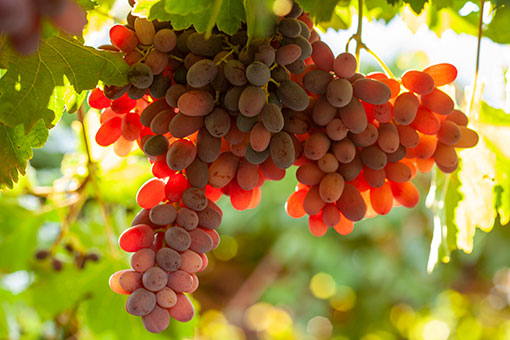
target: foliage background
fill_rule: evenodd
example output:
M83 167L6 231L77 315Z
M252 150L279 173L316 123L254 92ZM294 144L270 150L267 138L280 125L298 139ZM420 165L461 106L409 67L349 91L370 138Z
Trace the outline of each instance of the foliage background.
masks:
M423 194L419 207L412 210L397 208L390 215L357 223L353 234L343 238L332 231L319 240L309 234L305 219L293 220L287 216L282 205L295 184L294 173L289 170L284 181L264 185L262 203L255 211L235 212L224 197L221 202L225 215L220 231L223 240L219 248L212 252L208 269L200 275L200 289L193 295L200 315L188 324L173 323L162 335L148 335L138 319L124 312L125 297L111 293L106 282L111 272L128 267L129 257L117 249L116 239L136 213L134 197L139 186L150 176L149 165L141 153L122 159L90 142L98 126L98 113L85 107L77 114L64 113L76 109L98 78L107 83L123 83L122 70L118 58L81 46L82 40L48 36L47 45L91 59L88 68L73 66L79 77L69 80L69 73L54 70L60 65L56 62L49 74L58 75L54 84L43 83L49 75L37 74L35 79L49 101L33 102L20 109L23 115L8 119L5 113L20 99L11 75L35 78L27 65L33 62L5 52L0 54L0 149L4 165L23 170L25 160L31 157L31 148L44 145L49 127L55 124L43 149L36 149L26 174L13 188L0 194L0 339L133 339L137 338L204 339L352 339L375 340L419 339L430 340L463 339L510 339L510 253L506 251L510 236L508 226L510 199L508 138L510 123L508 114L481 101L480 93L470 113L473 125L482 135L480 146L462 153L463 163L459 172L447 178L439 174L419 176L415 181ZM226 33L247 21L253 35L264 34L264 18L272 2L249 0L187 1L184 9L177 0L140 1L137 11L162 19L171 17L184 27L192 24L206 31L213 19ZM397 1L390 5L382 0L366 0L365 19L388 25L395 16L412 28L421 23L437 34L452 31L477 35L479 4L463 1ZM320 28L347 29L355 22L357 3L332 0L323 1L301 0ZM81 1L90 11L86 42L101 41L108 27L125 16L126 5L112 0ZM510 6L502 1L488 2L483 35L500 44L510 44L510 31L504 27L510 18ZM73 256L63 248L69 242L79 251L95 251L102 257L98 263L88 262L83 270L76 269ZM34 260L36 249L53 248L58 258L64 261L64 271L53 272L49 262ZM421 53L386 61L398 76L403 70L398 67L406 57L406 67L424 67ZM461 108L469 105L470 91L455 89ZM107 57L110 72L98 75L86 71L105 66L97 60ZM25 147L23 152L11 152L4 145L12 140ZM376 69L376 64L363 62L360 69L365 73ZM431 182L432 189L429 207L424 206ZM476 226L492 233L475 234ZM439 259L449 263L440 265L429 275ZM465 15L466 3L474 10ZM212 17L198 14L212 11ZM469 253L453 251L457 247Z

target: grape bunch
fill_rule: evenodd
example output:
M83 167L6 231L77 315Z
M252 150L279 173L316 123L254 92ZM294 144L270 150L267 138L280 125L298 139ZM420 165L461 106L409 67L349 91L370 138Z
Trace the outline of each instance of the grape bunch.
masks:
M42 33L42 21L47 18L56 26L65 32L72 35L81 35L83 29L87 22L86 12L73 0L2 0L0 3L0 34L6 33L14 49L19 53L23 55L29 55L35 53L39 46Z
M137 145L149 159L153 176L138 191L136 200L141 210L119 240L120 247L127 252L132 252L131 269L114 273L110 279L110 288L116 293L129 295L126 306L127 312L141 317L146 329L152 332L162 332L172 319L185 322L194 316L194 308L187 296L198 288L198 273L207 267L207 252L218 246L220 240L217 231L222 219L222 212L215 202L224 194L236 210L252 209L260 203L262 185L267 180L281 180L290 166L298 165L296 190L287 201L286 210L294 218L309 216L309 228L313 235L321 236L331 227L344 236L352 231L354 222L380 214L387 214L396 204L412 208L419 200L418 192L411 181L417 171L428 172L435 162L444 172L454 171L458 163L455 148L475 146L479 135L467 127L467 118L440 87L453 81L458 73L451 64L438 64L421 71L407 71L399 81L380 73L365 75L356 72L358 62L351 53L342 53L335 57L327 44L321 41L308 14L295 3L289 13L279 19L272 37L249 42L245 25L231 37L215 29L209 38L193 29L175 30L169 22L152 21L128 14L127 25L114 25L110 31L111 44L101 48L123 53L126 63L130 65L127 86L96 88L89 96L89 106L101 110L101 126L94 137L101 146L112 145L118 156L125 156Z

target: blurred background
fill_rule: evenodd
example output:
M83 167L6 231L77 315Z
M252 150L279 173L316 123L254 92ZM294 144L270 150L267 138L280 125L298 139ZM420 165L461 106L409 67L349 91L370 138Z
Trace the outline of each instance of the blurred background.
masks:
M433 215L424 203L432 179L430 175L419 175L414 181L421 191L420 205L414 209L396 208L387 216L370 219L357 223L351 235L341 236L332 230L320 239L309 234L306 219L295 220L287 216L283 205L296 183L295 170L288 170L284 181L265 183L259 208L242 212L235 211L225 196L219 201L225 217L220 228L221 245L209 255L209 267L199 275L200 287L193 296L197 315L191 322L184 324L173 321L167 331L157 335L146 333L140 320L124 311L125 297L111 293L107 280L113 272L129 267L129 256L118 248L116 240L138 211L135 200L136 191L151 175L149 163L139 150L126 158L117 158L112 149L96 146L93 137L99 126L98 111L84 107L85 117L82 124L77 114L65 114L42 149L36 150L27 173L13 190L0 192L0 339L183 339L240 340L244 339L349 340L385 340L510 339L510 229L500 224L497 217L492 233L476 232L473 253L452 252L448 264L441 264L429 275L427 265L433 232ZM432 63L451 62L459 69L456 96L462 108L474 75L477 37L445 29L441 36L419 23L424 19L405 8L387 23L382 15L368 13L363 32L364 42L385 61L398 77L408 68L420 69ZM510 109L509 78L510 46L483 39L480 81L485 84L484 99L493 107ZM90 12L86 43L95 47L108 42L108 27L127 15L127 0L98 2L101 6ZM330 29L320 34L336 54L344 50L346 41L355 31L357 18L353 15L350 28L337 31ZM363 73L380 70L372 56L361 53L361 69ZM36 252L51 249L62 265L62 269L49 259L36 260ZM467 17L479 8L469 2L457 12Z

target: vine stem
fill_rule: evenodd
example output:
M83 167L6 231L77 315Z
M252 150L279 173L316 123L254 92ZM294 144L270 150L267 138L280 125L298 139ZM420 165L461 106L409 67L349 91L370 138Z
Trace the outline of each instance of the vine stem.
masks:
M477 50L476 56L475 73L473 84L471 99L468 112L470 114L472 111L474 105L476 94L476 90L478 81L479 67L480 60L481 44L482 37L483 31L483 15L485 0L481 0L480 3L479 22L478 27Z
M357 63L357 71L359 71L360 61L360 52L362 48L368 53L373 56L383 69L390 78L396 79L396 78L390 69L379 56L368 47L362 40L362 31L363 9L363 0L358 0L358 22L357 29L356 33L351 36L348 40L346 44L346 50L348 53L349 46L351 41L354 40L356 41L355 56Z
M104 220L107 237L108 247L109 245L110 253L113 254L118 255L118 252L112 241L114 238L114 232L109 220L107 211L105 203L103 199L97 182L96 173L96 164L93 162L85 124L83 105L78 109L78 118L81 124L82 136L87 156L87 166L90 178L91 183L94 191L95 197L100 207L101 213Z

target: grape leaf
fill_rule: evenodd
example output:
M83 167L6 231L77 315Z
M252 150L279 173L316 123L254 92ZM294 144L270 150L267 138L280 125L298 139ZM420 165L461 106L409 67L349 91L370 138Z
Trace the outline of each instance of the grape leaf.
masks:
M309 0L297 0L297 1L305 11L309 12L311 17L313 18L315 22L326 22L330 21L335 8L339 0L325 0L321 1Z
M508 24L510 21L510 6L506 6L497 9L494 14L492 20L484 32L484 36L489 38L495 42L503 44L510 43L510 31L508 28Z
M405 3L409 4L412 9L416 14L420 14L424 8L425 4L429 1L427 0L404 0L404 4Z
M216 24L219 30L231 35L235 34L241 27L242 22L245 22L246 18L242 0L223 0L222 6L218 15Z
M207 13L212 1L208 0L188 0L184 1L180 0L165 0L165 11L170 14L186 15L191 14L196 14L198 13L203 14Z
M277 17L272 11L272 0L244 0L244 5L246 17L248 40L250 42L254 38L265 38L270 36L274 31L277 21Z
M99 4L94 0L76 0L77 3L82 7L87 10L91 10L95 8Z
M42 147L48 138L48 130L42 120L39 120L27 135L22 124L13 127L9 127L0 123L0 157L2 161L0 165L0 188L5 186L12 188L14 182L18 181L18 172L24 175L27 164L27 160L33 156L32 148Z
M77 39L61 35L52 37L42 41L40 50L32 56L20 59L14 52L6 52L9 68L0 80L0 122L6 126L13 127L23 124L26 132L30 131L38 121L42 119L47 127L51 127L54 119L54 114L48 107L48 103L55 87L64 85L64 75L68 78L75 91L80 92L84 90L94 88L99 80L109 85L124 85L127 81L126 77L128 66L117 53L105 51L99 51L91 47L85 46Z

